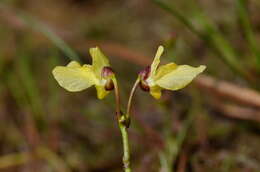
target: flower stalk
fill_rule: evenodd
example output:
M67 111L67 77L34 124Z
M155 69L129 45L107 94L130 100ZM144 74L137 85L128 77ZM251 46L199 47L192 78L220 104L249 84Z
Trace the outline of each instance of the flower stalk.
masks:
M123 157L124 171L127 172L131 172L130 163L130 150L129 146L128 131L127 126L126 126L122 123L119 122L119 127L121 132L123 144Z
M112 79L114 86L115 95L116 103L116 115L118 122L119 128L121 133L123 146L123 159L124 171L127 172L131 172L130 163L130 152L128 134L128 128L130 124L130 120L128 115L124 114L122 114L120 108L121 110L121 103L120 98L119 89L116 78L114 76Z
M138 76L138 78L135 82L135 83L132 88L129 96L127 107L127 113L126 114L129 119L130 113L130 112L132 104L132 100L135 92L140 82L140 78Z
M120 95L117 81L115 77L112 78L112 79L114 86L115 97L116 107L116 116L118 121L120 120L122 113L121 115L121 111L120 107L121 107Z

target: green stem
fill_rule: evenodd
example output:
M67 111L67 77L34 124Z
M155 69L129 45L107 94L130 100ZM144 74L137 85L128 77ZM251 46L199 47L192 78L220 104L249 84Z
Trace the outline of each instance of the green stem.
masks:
M130 163L130 152L129 145L128 134L127 127L121 123L119 123L119 125L122 137L123 144L123 148L124 152L123 157L124 171L127 172L131 172Z
M248 1L246 0L237 0L237 7L239 18L241 22L241 25L243 29L245 36L246 40L247 39L249 47L251 50L256 59L256 64L257 70L259 70L260 72L260 51L258 47L257 42L253 28L251 24L250 19L248 12L248 9L246 8Z
M140 81L140 80L139 76L134 85L135 86L133 86L131 91L130 94L128 101L127 108L127 115L126 113L127 117L129 117L132 103L133 96L135 92Z
M129 119L133 96L135 92L140 81L140 79L138 78L133 86L129 96L127 107L127 111L126 115L123 116L123 118L124 119L119 121L119 125L122 137L123 144L123 148L124 152L123 157L124 168L125 172L131 172L130 163L130 151L129 146L128 133L127 131L128 125L124 125L124 121L123 120L129 120ZM115 88L118 88L116 85Z
M129 126L130 125L126 122L130 119L126 116L128 115L122 115L120 109L121 102L120 101L120 97L119 90L116 78L112 78L114 85L115 90L116 106L116 114L118 122L118 123L122 137L123 147L123 157L124 171L127 172L131 172L130 163L130 153L129 146L128 133L127 129Z
M120 98L119 90L116 78L114 76L112 79L114 86L115 95L116 103L116 112L117 120L119 121L121 116L121 112L120 107L121 103Z

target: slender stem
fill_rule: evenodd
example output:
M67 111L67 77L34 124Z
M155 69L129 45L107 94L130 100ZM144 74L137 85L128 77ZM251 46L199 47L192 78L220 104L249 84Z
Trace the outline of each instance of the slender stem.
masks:
M127 129L128 127L126 123L125 124L125 120L128 120L126 115L122 115L121 113L120 106L121 105L120 98L119 90L116 78L112 78L114 85L115 90L116 106L116 114L118 122L118 123L122 137L123 147L123 157L124 171L127 172L131 172L130 163L130 151L129 146L128 133Z
M121 123L119 123L119 125L122 137L123 144L123 148L124 152L123 157L124 168L125 172L131 172L130 163L130 154L129 143L128 136L127 127Z
M120 99L120 95L118 86L116 78L113 77L112 79L114 86L115 95L116 103L116 114L118 122L120 119L121 113L120 106L121 102Z
M133 86L131 91L130 94L128 101L127 108L127 114L125 114L129 117L130 116L130 112L132 103L133 96L135 92L140 81L140 80L139 76L134 85L135 86Z

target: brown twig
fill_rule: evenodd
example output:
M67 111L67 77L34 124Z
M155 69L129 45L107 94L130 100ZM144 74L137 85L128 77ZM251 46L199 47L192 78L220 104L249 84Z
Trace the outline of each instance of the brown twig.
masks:
M229 117L232 118L244 120L248 120L253 121L260 122L260 111L257 109L250 108L246 107L241 107L236 105L230 104L225 104L218 101L214 101L212 104L212 106L224 114L224 115Z
M205 75L200 75L195 81L196 85L201 89L209 91L209 93L232 100L239 103L260 108L260 95L258 92L251 89L239 86L229 82L217 80L212 77Z

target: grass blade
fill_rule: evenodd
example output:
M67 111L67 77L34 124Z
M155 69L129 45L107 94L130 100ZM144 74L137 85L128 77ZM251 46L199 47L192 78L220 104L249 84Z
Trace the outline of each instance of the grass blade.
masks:
M41 22L36 18L20 10L16 9L15 10L15 16L16 14L18 18L22 20L23 24L24 24L28 27L33 29L35 32L39 32L46 36L51 42L55 45L71 60L75 60L80 62L80 59L76 52L71 49L69 45L63 40L52 30L45 24L42 22ZM0 4L0 10L4 10L13 11L11 7L2 2Z
M197 14L194 19L198 20L203 27L203 30L201 31L195 27L191 21L186 17L179 12L178 11L173 5L170 5L166 3L161 0L151 0L155 3L161 8L167 11L168 12L186 26L187 28L201 39L207 42L209 47L211 48L217 53L218 57L222 59L233 71L237 73L243 78L249 81L250 82L254 81L253 80L250 76L244 69L239 62L238 57L235 51L231 45L218 30L216 26L212 23L207 20L206 16L201 13L202 12L197 12Z
M241 25L243 28L244 33L249 45L250 49L255 57L256 61L256 66L259 71L260 71L260 50L258 46L257 47L257 42L255 38L255 34L254 33L249 19L248 12L246 8L246 1L244 0L237 0L237 8L238 14L241 24Z

